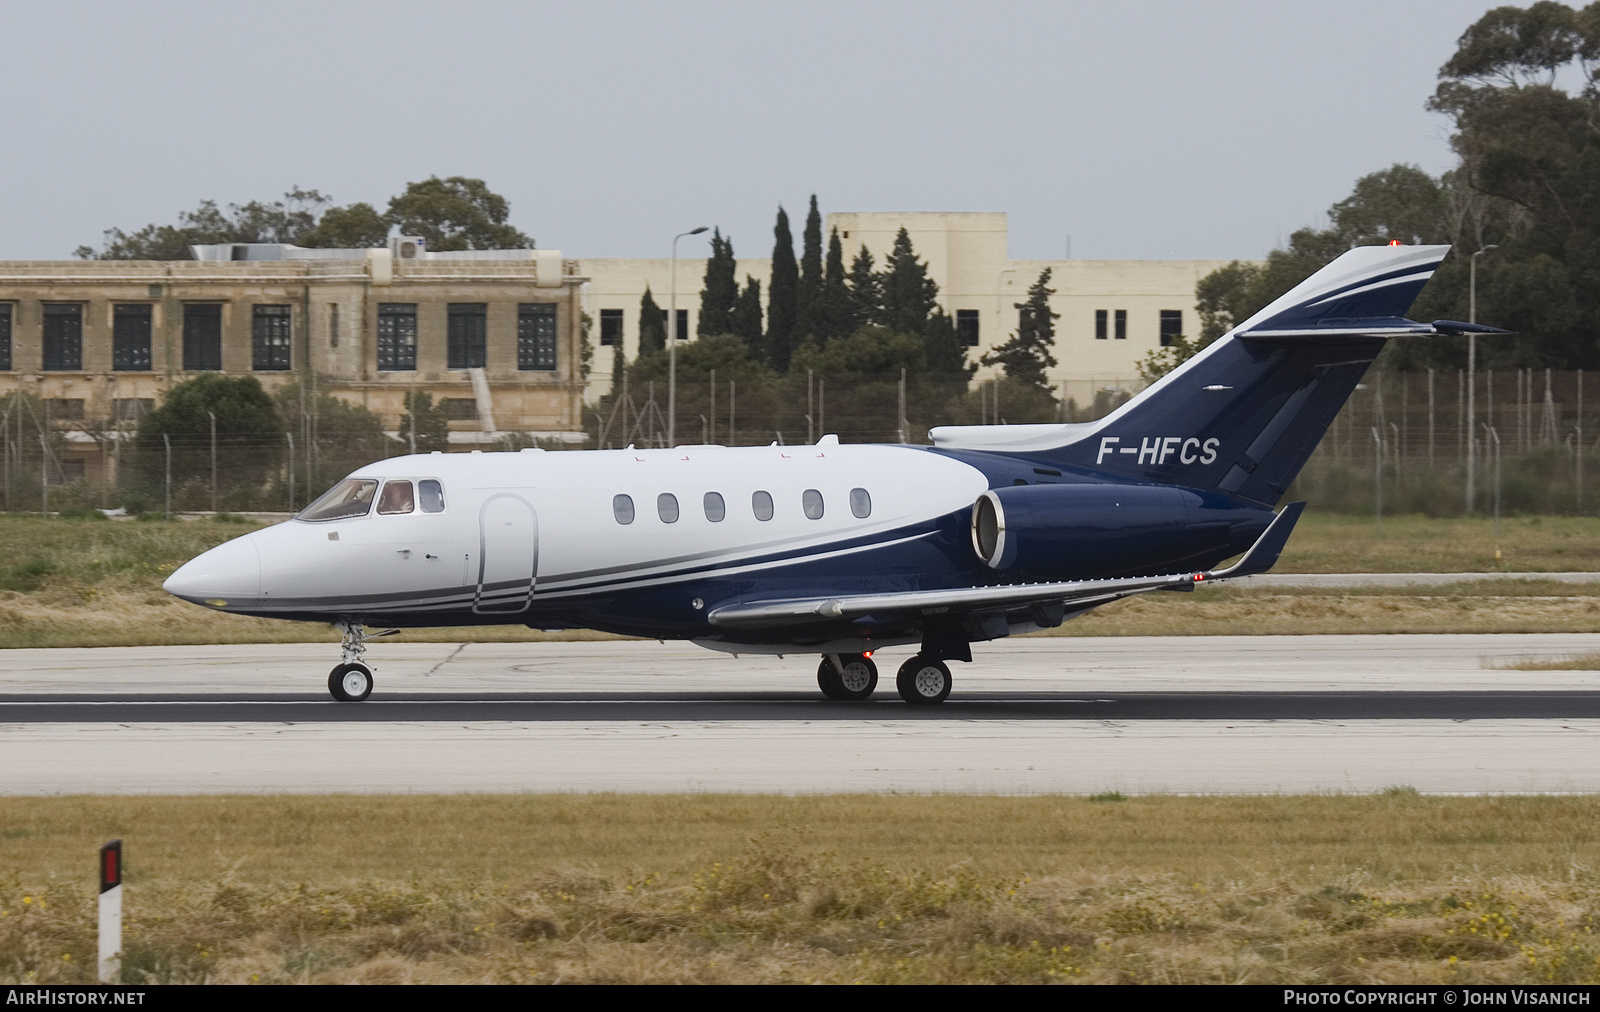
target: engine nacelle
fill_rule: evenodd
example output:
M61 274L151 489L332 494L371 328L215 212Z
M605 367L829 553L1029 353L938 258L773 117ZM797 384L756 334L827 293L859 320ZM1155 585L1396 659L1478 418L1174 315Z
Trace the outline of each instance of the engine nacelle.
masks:
M1227 498L1172 486L1092 484L1043 484L990 489L977 498L972 511L971 534L975 552L987 566L1003 573L1045 579L1072 579L1151 572L1150 566L1176 572L1180 568L1208 566L1248 546L1271 520L1271 512L1237 505Z

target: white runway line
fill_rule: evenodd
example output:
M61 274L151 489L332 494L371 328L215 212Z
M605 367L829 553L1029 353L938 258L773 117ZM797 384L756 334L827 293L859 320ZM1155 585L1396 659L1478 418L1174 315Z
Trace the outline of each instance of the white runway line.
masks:
M526 792L816 792L1092 793L1097 791L1203 793L1371 792L1399 784L1437 793L1584 793L1600 791L1600 720L1562 721L991 721L922 720L906 722L559 722L221 724L0 724L0 795L123 794Z

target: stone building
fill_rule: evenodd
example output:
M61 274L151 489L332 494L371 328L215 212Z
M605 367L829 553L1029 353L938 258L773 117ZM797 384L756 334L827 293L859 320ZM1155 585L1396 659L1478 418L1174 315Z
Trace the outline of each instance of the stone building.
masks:
M19 390L39 397L55 428L69 428L69 454L60 464L63 477L103 481L117 454L104 452L175 384L205 371L257 376L270 391L289 381L369 407L397 430L407 391L427 392L447 407L453 443L488 443L510 430L554 440L581 441L583 394L580 291L585 280L558 251L525 250L423 255L397 241L384 250L308 250L276 245L196 247L197 261L0 262L0 395Z

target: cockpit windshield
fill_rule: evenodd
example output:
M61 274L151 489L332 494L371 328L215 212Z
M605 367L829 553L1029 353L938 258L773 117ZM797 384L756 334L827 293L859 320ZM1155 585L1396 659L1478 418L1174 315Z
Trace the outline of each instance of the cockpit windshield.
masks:
M370 510L378 482L372 479L346 478L299 513L295 518L304 521L325 521L365 516Z

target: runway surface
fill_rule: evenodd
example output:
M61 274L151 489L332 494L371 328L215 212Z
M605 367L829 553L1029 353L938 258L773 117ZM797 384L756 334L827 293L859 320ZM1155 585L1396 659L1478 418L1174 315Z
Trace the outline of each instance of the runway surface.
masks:
M1600 635L1026 638L981 645L972 665L955 665L956 691L941 708L908 707L893 693L892 672L910 649L879 656L879 693L866 704L828 703L814 688L815 657L725 656L682 644L623 642L457 645L379 641L371 651L379 689L362 705L328 700L323 683L337 651L328 644L0 651L0 794L81 793L537 791L809 791L1192 792L1368 791L1399 784L1437 792L1600 792L1600 671L1510 671L1516 661L1600 654Z

